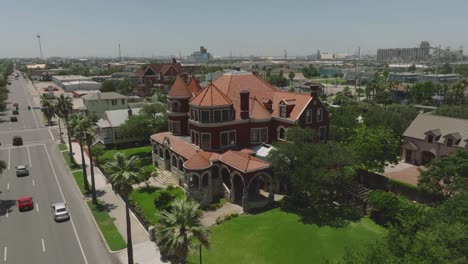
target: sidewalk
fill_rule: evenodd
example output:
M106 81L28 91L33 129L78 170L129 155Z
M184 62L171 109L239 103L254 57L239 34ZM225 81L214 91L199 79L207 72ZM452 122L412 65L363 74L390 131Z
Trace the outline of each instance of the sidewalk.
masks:
M94 166L96 190L98 198L110 206L109 215L115 219L114 223L126 241L126 238L125 204L121 198L113 191L111 186L101 171L96 167ZM158 249L154 243L150 240L147 232L132 213L131 222L131 228L134 252L134 262L139 264L148 263L163 263L160 259L161 257ZM72 142L72 146L75 160L78 164L82 164L82 162L79 143ZM91 177L89 165L89 158L85 151L84 156L87 167L87 177L90 184L91 184ZM127 259L126 249L118 253L118 256L122 263L126 263Z

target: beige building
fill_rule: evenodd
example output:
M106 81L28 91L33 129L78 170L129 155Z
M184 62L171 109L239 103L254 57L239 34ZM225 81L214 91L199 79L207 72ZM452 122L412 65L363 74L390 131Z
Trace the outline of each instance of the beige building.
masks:
M105 111L111 110L128 109L128 97L115 92L90 92L83 96L83 102L86 108L87 113L95 113L99 118L103 118Z
M417 165L424 165L430 162L434 159L438 159L443 157L456 150L461 149L468 150L468 120L434 115L430 113L419 114L403 134L404 139L402 147L402 157L405 162Z

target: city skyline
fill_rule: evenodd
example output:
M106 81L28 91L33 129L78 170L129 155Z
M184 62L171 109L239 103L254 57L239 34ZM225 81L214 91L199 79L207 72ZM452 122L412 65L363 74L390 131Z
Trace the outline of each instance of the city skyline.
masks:
M141 57L180 55L187 56L203 45L215 56L282 56L285 48L290 56L315 54L319 50L324 53L355 54L359 46L362 54L375 54L378 48L394 48L415 47L423 40L429 41L432 46L451 46L453 50L468 44L468 37L462 33L468 20L462 12L468 8L468 3L461 1L450 1L438 7L433 0L416 3L397 1L390 3L376 3L367 0L342 3L335 1L324 3L312 3L297 0L288 2L270 1L269 5L241 0L235 3L206 0L203 4L186 1L182 3L162 3L154 1L102 1L98 2L88 1L73 2L48 0L37 3L30 1L12 2L4 6L4 14L0 19L1 26L2 44L0 48L0 57L40 57L36 34L41 35L44 57L58 56L65 57L118 57L118 43L122 46L122 56Z

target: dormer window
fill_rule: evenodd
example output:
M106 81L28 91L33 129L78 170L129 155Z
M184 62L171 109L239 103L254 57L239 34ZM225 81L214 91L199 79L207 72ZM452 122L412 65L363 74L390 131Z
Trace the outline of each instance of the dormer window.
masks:
M447 146L449 147L453 146L453 139L449 138L447 138Z
M280 104L279 107L279 116L283 118L287 118L287 106L283 104Z
M429 143L433 143L434 139L433 135L428 135L427 138L427 142Z

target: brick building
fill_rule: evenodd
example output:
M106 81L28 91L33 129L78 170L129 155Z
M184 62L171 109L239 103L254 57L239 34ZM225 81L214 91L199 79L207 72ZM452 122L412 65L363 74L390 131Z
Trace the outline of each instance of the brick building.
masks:
M292 93L279 90L256 75L248 72L238 71L231 71L220 77L202 89L193 77L187 85L182 77L178 77L168 93L168 106L169 132L158 133L151 137L153 148L153 160L160 167L172 172L178 183L186 189L188 194L205 204L211 203L214 197L223 196L247 209L264 206L273 198L274 186L271 164L263 159L256 157L255 146L272 143L277 140L286 140L286 130L293 126L308 127L316 131L318 141L327 141L329 118L328 112L314 91L309 94Z

